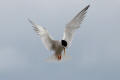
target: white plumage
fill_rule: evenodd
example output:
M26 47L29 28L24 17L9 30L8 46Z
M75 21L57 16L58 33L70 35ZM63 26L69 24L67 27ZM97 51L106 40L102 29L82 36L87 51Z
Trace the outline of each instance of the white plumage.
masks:
M70 45L72 41L73 36L75 31L76 30L81 27L80 26L80 25L84 18L86 13L87 13L87 11L89 7L89 5L87 6L74 17L66 26L64 31L63 38L61 41L55 40L53 40L53 39L45 28L36 24L32 21L29 19L28 19L31 24L32 24L34 29L39 36L40 34L40 37L45 46L48 50L53 50L55 52L54 55L56 59L57 60L61 60L62 56L62 51L64 50L65 53L65 48L69 46L70 46Z
M64 31L63 40L66 40L68 43L69 46L72 40L73 36L73 35L76 29L80 28L80 25L84 18L88 8L89 8L89 5L86 7L75 16L66 26Z

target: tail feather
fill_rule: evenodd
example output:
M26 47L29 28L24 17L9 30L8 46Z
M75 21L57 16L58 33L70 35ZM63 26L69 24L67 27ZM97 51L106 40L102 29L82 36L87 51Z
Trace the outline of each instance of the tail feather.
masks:
M61 56L61 60L60 60L54 55L51 56L46 59L47 62L61 62L70 60L72 57L68 55L63 55Z

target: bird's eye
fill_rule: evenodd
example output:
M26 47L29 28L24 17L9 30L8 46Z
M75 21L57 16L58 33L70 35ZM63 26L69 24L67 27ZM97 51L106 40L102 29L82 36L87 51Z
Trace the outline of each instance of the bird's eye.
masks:
M62 46L66 47L67 45L67 41L63 40L61 40Z

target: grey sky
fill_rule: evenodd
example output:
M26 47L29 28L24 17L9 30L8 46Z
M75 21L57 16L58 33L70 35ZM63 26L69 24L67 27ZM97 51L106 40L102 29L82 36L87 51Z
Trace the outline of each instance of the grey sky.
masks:
M119 11L120 4L120 0L97 0L93 3L89 0L52 0L1 0L0 3L0 80L119 80L120 78L120 36L120 9ZM72 56L72 60L62 63L48 63L44 61L50 54L50 52L46 50L40 39L33 30L30 23L27 21L27 17L31 19L35 22L47 28L50 34L56 39L61 39L62 37L64 28L68 21L73 17L89 3L91 3L91 6L88 11L87 15L80 28L76 33L71 47L67 51L68 54Z

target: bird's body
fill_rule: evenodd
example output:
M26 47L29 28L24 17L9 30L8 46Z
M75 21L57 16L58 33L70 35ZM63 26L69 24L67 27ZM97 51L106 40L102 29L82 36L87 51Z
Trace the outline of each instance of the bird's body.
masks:
M62 46L60 41L58 40L54 40L53 42L53 46L52 47L54 48L52 48L54 52L55 57L59 59L60 61L62 53L64 49L64 47Z
M48 50L50 50L54 51L54 55L56 59L57 60L61 60L62 58L62 53L64 49L64 55L65 53L65 49L69 47L72 41L73 35L75 31L79 28L80 28L80 25L84 18L86 13L87 13L87 11L89 7L89 5L87 6L74 17L66 26L64 31L63 38L62 40L54 40L50 35L47 30L46 28L45 30L45 28L34 23L33 21L29 20L29 21L33 26L34 29L39 36L40 34L41 39L43 42L45 46Z

